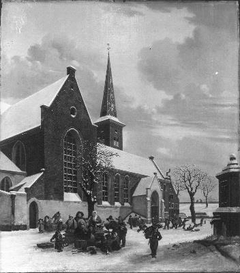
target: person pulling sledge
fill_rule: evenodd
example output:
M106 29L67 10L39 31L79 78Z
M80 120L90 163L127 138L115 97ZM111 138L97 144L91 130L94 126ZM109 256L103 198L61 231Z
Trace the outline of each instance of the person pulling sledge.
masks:
M63 237L60 231L60 230L57 229L55 233L50 240L50 242L53 242L54 238L55 240L55 250L56 248L58 252L62 252L63 250Z
M156 258L157 251L158 247L158 240L159 242L162 238L161 234L158 229L158 226L157 225L153 225L152 227L152 231L149 239L149 243L151 251L151 254L152 258Z

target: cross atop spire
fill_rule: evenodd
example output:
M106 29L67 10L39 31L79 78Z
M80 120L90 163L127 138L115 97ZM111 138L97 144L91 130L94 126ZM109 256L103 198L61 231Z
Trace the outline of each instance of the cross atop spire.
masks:
M105 81L104 92L103 97L101 110L100 115L100 117L108 115L115 117L117 117L116 105L115 100L113 84L110 59L110 52L109 54L110 47L108 43L107 45L108 53L108 57L106 75Z

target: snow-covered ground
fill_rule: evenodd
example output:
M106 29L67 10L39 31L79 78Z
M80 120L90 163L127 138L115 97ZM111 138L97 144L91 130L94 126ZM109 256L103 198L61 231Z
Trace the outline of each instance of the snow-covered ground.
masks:
M207 209L205 203L196 203L194 204L195 210L195 212L205 212L209 217L213 216L213 211L215 211L219 206L219 204L217 203L209 203ZM180 211L181 213L185 213L187 216L191 216L190 209L189 210L190 204L191 203L180 203Z
M80 272L85 271L100 271L104 272L135 271L212 271L226 271L226 266L232 270L236 270L233 264L227 262L215 252L201 249L199 246L194 246L194 244L178 244L180 243L204 238L212 233L212 229L208 220L207 223L200 228L198 232L185 231L181 229L160 230L163 238L160 242L158 252L157 259L152 260L149 247L148 242L144 237L142 232L138 233L136 228L132 230L128 230L126 247L118 251L114 251L109 255L104 254L99 250L95 256L88 253L77 252L72 245L65 247L63 252L56 252L54 248L46 249L41 249L37 247L37 243L46 242L51 238L52 233L47 233L39 234L37 229L25 231L0 232L0 271L3 272L52 271L63 272L76 271ZM191 253L194 247L196 253Z

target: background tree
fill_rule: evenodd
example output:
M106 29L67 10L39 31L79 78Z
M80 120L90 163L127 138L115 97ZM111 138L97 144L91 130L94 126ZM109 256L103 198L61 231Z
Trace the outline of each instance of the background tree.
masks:
M194 224L196 221L195 211L194 204L194 197L201 184L205 179L207 175L207 174L200 170L200 169L193 165L183 165L185 166L176 167L173 172L175 182L178 184L182 185L183 188L188 192L190 199L190 209L192 221Z
M110 151L107 146L98 143L96 144L89 141L84 141L80 147L77 157L77 167L80 171L82 175L79 184L82 190L86 197L88 205L88 218L94 210L94 206L97 201L97 185L102 182L104 172L105 172L113 168L112 161L113 157L118 155L118 154Z
M205 197L205 202L207 208L208 206L208 201L209 193L213 191L216 186L216 181L214 181L214 178L207 175L204 181L203 180L200 186L202 192L204 197Z
M185 190L186 189L184 185L178 180L172 179L174 180L171 180L173 186L176 193L177 197L179 197L180 192Z

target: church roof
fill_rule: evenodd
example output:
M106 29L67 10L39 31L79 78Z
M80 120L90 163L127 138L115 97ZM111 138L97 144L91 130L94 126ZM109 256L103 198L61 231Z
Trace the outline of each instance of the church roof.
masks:
M13 105L5 111L1 116L0 141L6 139L24 132L37 127L41 125L41 112L40 105L50 106L53 101L63 85L67 79L69 75L62 78L54 83L26 98Z
M26 173L22 171L2 152L0 150L0 171L8 171L20 173Z
M147 195L146 194L146 189L151 187L151 185L154 179L155 179L155 175L153 178L153 176L151 177L146 177L141 179L136 188L133 194L133 196Z
M41 173L39 173L29 176L25 177L21 182L14 186L10 188L10 190L14 190L15 188L19 188L18 192L25 192L25 188L29 188L40 178L43 173L42 171Z
M106 74L105 82L104 91L101 109L100 116L100 117L108 115L115 117L117 117L117 113L115 100L113 82L111 69L110 56L108 51L108 60Z
M121 150L117 149L101 144L99 144L99 150L102 147L113 153L115 153L118 155L112 157L112 164L115 169L133 173L138 174L145 176L149 176L152 177L154 173L158 172L158 171L152 162L152 161L147 158L141 157ZM161 178L165 177L162 177L161 172L160 174Z

